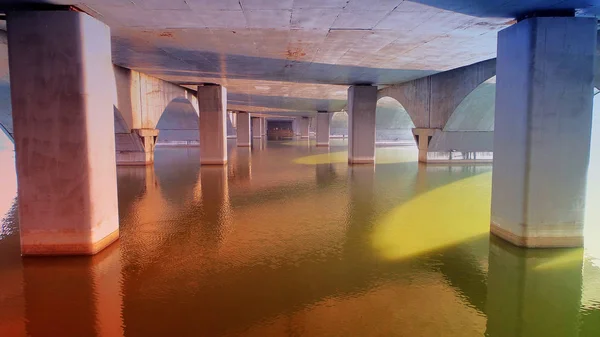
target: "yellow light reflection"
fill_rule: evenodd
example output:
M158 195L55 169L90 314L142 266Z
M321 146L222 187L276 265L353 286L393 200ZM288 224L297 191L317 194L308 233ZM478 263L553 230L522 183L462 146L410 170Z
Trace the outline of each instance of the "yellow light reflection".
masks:
M418 152L415 147L389 147L385 148L377 148L376 151L375 162L378 164L387 164L411 162L416 162ZM348 153L345 149L344 151L332 152L325 153L314 155L306 156L294 159L293 162L298 164L309 165L327 164L336 163L348 163Z
M541 263L532 268L539 271L555 269L566 268L570 268L574 266L579 266L582 264L583 256L582 249L565 249L563 253L559 254L551 259L545 260Z
M378 221L372 236L372 245L384 259L395 260L407 258L438 250L461 243L479 236L488 235L490 218L491 186L491 172L461 180L427 192L396 208L384 216Z

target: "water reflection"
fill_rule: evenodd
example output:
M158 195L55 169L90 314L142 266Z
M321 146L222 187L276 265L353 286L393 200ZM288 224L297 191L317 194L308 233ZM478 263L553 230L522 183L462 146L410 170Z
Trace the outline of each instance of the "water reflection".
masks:
M582 274L583 250L530 250L520 249L492 237L490 244L487 303L486 307L488 316L486 335L492 337L549 336L579 336L580 314L580 304L582 292ZM569 259L562 259L566 254Z
M122 304L121 279L121 268L119 254L119 244L117 243L93 257L46 258L23 258L23 274L26 332L28 336L36 337L49 336L61 336L67 334L73 336L123 336L123 332L121 312Z
M11 234L0 241L0 335L5 336L43 335L79 336L169 336L173 335L240 336L407 336L597 336L600 325L600 268L580 250L523 251L488 237L491 166L426 166L415 163L411 149L395 148L383 149L379 165L350 166L330 156L344 148L319 149L268 141L263 149L230 147L230 163L226 166L199 166L197 148L157 149L155 166L118 168L121 233L120 243L92 258L22 259L18 256L18 235ZM17 218L12 216L3 225L15 229Z

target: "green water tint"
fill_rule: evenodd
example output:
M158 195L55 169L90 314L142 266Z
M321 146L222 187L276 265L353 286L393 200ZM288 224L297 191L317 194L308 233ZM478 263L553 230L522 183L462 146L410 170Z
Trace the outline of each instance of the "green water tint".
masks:
M157 149L154 168L118 168L121 240L93 258L22 259L18 254L18 232L0 239L0 336L115 336L572 336L600 336L600 265L584 249L522 250L488 236L491 187L491 166L419 166L414 147L377 148L377 165L347 166L344 143L333 141L331 149L315 148L300 142L270 142L247 150L230 145L230 161L228 167L199 167L197 148ZM17 223L14 209L1 226L14 228Z

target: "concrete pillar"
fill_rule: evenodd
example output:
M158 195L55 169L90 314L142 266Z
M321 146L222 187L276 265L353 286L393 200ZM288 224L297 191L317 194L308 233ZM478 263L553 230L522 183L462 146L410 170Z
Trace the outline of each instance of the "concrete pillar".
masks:
M159 132L159 129L134 129L132 133L126 134L118 134L116 138L117 146L120 150L116 152L116 159L117 165L151 165L154 161L154 152Z
M376 114L377 92L377 87L368 85L355 85L348 88L348 131L349 141L348 156L350 164L370 163L374 163L375 157L375 136Z
M219 85L211 84L207 84L198 87L199 122L200 136L200 159L201 165L222 165L227 163L227 124L226 120L227 116L227 93L226 88Z
M491 232L515 245L527 247L556 247L579 246L583 245L583 229L586 177L590 146L593 89L594 57L596 46L596 20L592 18L574 17L539 17L524 20L500 32L498 39L497 75L494 144L494 167L491 218Z
M310 122L308 117L301 117L300 121L299 119L299 124L300 134L301 138L305 138L308 139L309 137L309 122Z
M113 106L115 87L111 57L110 30L105 24L83 13L71 11L31 11L27 12L12 12L8 17L9 62L18 184L19 217L22 255L94 255L119 237L116 179Z
M329 146L330 140L330 122L332 114L325 112L318 112L316 119L316 146Z
M263 118L259 117L253 117L252 120L252 137L255 138L261 138L263 134L263 127L264 125Z
M251 147L251 127L250 114L246 112L237 112L236 117L237 115L237 147Z
M427 163L428 159L428 152L429 144L433 136L435 129L417 128L413 128L413 134L418 147L418 161L423 163Z
M268 125L267 118L262 118L263 127L262 128L262 136L266 136L267 134L267 129Z

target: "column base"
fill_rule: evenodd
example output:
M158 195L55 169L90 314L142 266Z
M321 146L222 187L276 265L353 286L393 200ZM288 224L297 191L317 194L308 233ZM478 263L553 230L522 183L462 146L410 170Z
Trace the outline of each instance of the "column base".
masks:
M583 229L581 225L556 225L551 231L543 230L527 229L531 234L524 236L516 234L502 227L497 223L492 221L490 225L490 233L516 246L527 248L574 248L583 247L584 241L582 233Z
M328 147L331 145L328 143L317 143L316 146L319 147Z
M361 158L349 158L348 161L349 164L374 164L375 162L375 158L363 157Z
M46 256L69 255L93 255L99 252L109 246L119 238L119 231L118 229L95 242L90 241L90 233L70 233L62 231L44 232L28 232L26 231L21 233L21 252L22 256Z
M228 163L227 159L201 159L201 165L225 165Z
M153 152L116 152L116 162L117 166L144 166L153 164L154 160L154 156Z

